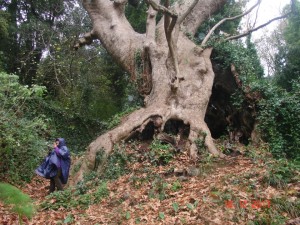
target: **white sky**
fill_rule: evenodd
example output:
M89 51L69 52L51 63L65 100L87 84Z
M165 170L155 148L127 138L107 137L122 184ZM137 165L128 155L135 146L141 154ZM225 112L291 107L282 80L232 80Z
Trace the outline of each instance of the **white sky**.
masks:
M256 47L261 60L262 65L264 68L265 76L271 76L274 72L273 58L276 53L276 49L270 48L265 49L265 43L269 41L267 41L267 37L271 35L272 31L276 29L278 25L280 20L275 21L268 25L266 27L252 33L251 37L253 42L256 43ZM256 9L251 13L247 16L242 19L242 31L247 31L247 25L249 22L249 20L252 25L256 18L255 28L256 27L263 24L274 18L282 15L281 13L284 7L285 6L290 3L290 0L262 0L258 13L256 17ZM257 3L257 0L250 0L246 7L248 9Z
M281 15L282 10L284 6L290 3L290 0L262 0L261 4L259 8L258 14L256 22L256 26L258 26L268 21L273 18ZM260 30L257 31L252 34L252 37L255 39L259 38L260 36L266 34L267 31L270 31L276 29L278 22L276 21L274 22L273 22L264 29ZM252 10L254 11L248 17L248 18L246 17L242 20L245 25L246 23L250 16L250 21L254 21L256 16L256 10ZM256 4L257 0L250 0L248 4L247 5L247 9Z

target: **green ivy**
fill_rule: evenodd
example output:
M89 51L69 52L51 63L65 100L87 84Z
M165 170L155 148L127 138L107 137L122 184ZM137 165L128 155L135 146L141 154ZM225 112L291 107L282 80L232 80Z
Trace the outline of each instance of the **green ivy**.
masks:
M152 164L159 165L165 165L167 164L173 159L174 155L174 148L169 144L165 144L161 143L161 141L157 139L154 139L149 147L150 148L149 157Z
M277 157L287 156L289 158L299 158L300 156L299 146L300 140L300 126L299 122L300 118L299 114L300 106L300 80L293 80L292 91L288 92L268 82L259 85L259 91L263 94L263 99L258 104L259 110L258 114L259 128L264 139L269 142L271 152Z
M44 88L40 86L34 86L30 87L21 85L18 80L18 76L4 73L0 73L0 149L0 156L1 160L0 165L0 179L6 180L12 182L16 182L29 181L34 174L34 170L38 165L46 154L45 148L47 143L46 141L54 130L50 127L51 122L44 115L39 112L39 104L42 100L42 96L44 92Z

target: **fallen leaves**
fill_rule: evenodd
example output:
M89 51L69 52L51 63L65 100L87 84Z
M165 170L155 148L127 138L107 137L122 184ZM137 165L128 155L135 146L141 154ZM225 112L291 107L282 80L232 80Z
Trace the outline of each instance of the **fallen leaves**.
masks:
M136 162L129 165L130 173L106 184L110 192L108 197L103 199L97 204L90 205L87 209L78 207L73 209L44 210L40 209L30 222L23 217L24 224L32 225L39 224L63 224L78 224L82 225L99 224L195 224L237 224L233 221L239 216L239 224L245 224L249 220L255 219L260 209L252 209L247 205L242 214L238 205L233 208L226 207L226 200L245 201L251 202L257 196L267 199L283 194L283 192L271 187L262 187L259 183L259 178L265 171L265 167L259 168L248 159L242 156L227 159L221 162L211 162L210 168L203 167L190 160L186 154L180 154L166 166L155 167L148 163ZM37 176L29 183L21 189L33 198L37 207L46 198L48 181ZM7 210L0 204L0 224L18 224L18 217ZM287 194L294 199L299 186L290 186ZM188 172L197 166L201 166L196 175ZM164 194L162 200L158 199L159 194ZM50 203L54 204L56 200L51 198ZM254 185L255 189L251 189L249 184ZM151 191L157 195L151 196ZM183 175L186 179L179 179Z

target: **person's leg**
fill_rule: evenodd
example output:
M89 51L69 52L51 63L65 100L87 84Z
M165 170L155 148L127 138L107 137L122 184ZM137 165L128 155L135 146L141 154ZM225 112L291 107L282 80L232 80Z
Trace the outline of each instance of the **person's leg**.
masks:
M50 185L49 190L49 194L55 191L55 183L54 178L50 178Z
M60 179L61 173L61 169L58 169L57 175L54 177L55 187L56 185L57 190L61 190L59 191L63 190L63 186L61 180Z

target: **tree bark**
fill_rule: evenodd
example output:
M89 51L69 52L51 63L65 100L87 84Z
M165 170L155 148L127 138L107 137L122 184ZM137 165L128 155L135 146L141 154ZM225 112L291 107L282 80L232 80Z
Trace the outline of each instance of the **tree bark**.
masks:
M191 157L197 158L197 147L194 141L200 138L205 138L205 145L210 153L217 156L223 156L215 147L209 128L204 120L207 107L211 94L214 78L214 74L210 58L212 48L203 49L195 44L187 37L187 33L194 34L201 23L225 4L227 0L199 0L197 4L192 0L179 1L171 10L177 13L180 19L186 12L190 12L183 20L179 19L181 24L176 24L173 32L172 32L178 65L177 72L171 61L170 46L164 32L164 18L157 25L155 22L156 12L150 5L148 10L147 29L146 34L139 34L134 31L124 15L126 0L111 1L105 0L83 0L83 4L93 22L92 36L98 38L111 55L132 75L133 79L142 79L147 91L141 91L144 96L144 107L130 114L119 126L97 138L88 148L86 158L74 182L81 180L84 172L95 169L96 152L103 151L108 154L113 150L113 146L120 141L128 139L135 133L142 132L148 123L153 123L157 133L163 131L167 120L180 120L190 127L187 145ZM180 74L176 90L172 88L172 82L178 77L178 70ZM141 64L143 68L136 68ZM144 57L137 58L138 54ZM142 63L136 62L142 59ZM192 3L196 5L191 8ZM153 2L159 3L158 0Z

